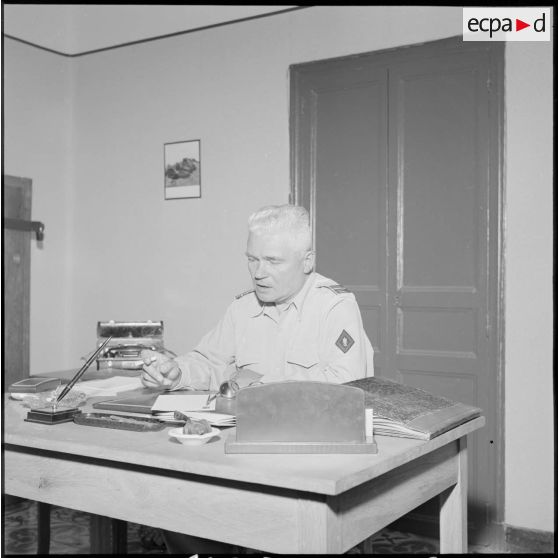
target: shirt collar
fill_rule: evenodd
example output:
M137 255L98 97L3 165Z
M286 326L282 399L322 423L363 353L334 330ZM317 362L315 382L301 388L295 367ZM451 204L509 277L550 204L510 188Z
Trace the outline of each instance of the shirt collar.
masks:
M302 288L293 299L291 302L296 308L298 312L300 318L304 304L309 292L314 285L316 277L316 272L311 272L307 278L305 283Z
M296 308L299 318L300 319L303 306L309 292L314 285L316 278L316 272L311 272L307 278L302 288L295 296L285 308L285 310L292 305ZM257 299L259 308L255 312L252 317L256 317L268 313L265 311L271 307L269 306L275 306L274 304L270 305L270 304L263 303Z

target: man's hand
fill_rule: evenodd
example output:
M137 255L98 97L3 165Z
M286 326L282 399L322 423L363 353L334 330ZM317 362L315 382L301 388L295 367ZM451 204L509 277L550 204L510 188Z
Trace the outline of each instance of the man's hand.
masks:
M177 363L167 356L155 351L147 350L141 351L141 357L144 363L143 368L143 372L141 378L143 385L150 388L155 387L163 387L167 389L172 389L177 385L181 377L181 371Z

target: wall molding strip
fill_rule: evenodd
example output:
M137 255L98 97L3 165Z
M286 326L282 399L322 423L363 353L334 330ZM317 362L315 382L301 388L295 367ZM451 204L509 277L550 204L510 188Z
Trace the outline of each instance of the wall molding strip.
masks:
M46 47L40 45L3 32L3 37L55 54L66 57L71 58L79 57L98 53L121 48L132 46L139 44L171 38L178 36L212 29L216 28L245 22L274 16L310 8L315 6L307 5L309 6L299 6L262 14L241 18L180 31L137 40L101 48L75 53L67 53Z

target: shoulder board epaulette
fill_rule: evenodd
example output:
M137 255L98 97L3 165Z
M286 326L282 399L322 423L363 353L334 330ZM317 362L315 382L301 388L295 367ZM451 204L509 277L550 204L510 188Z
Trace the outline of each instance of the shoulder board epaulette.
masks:
M250 293L254 292L254 289L249 289L235 296L235 299L239 299L246 295L250 294Z
M336 294L350 293L351 291L348 290L345 286L338 284L327 284L325 285L321 285L319 286L327 288Z

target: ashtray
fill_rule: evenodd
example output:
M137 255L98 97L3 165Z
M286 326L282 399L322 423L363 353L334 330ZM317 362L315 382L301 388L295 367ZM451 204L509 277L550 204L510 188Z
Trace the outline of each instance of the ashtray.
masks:
M212 438L220 435L220 431L216 428L212 428L210 432L203 434L199 435L195 434L186 434L183 432L183 428L175 428L168 432L169 436L175 439L179 442L185 445L189 445L193 446L202 445L208 442Z
M61 385L54 390L31 394L27 394L23 397L18 397L26 408L37 409L51 407L55 399L64 388L65 387ZM56 405L56 409L61 410L75 408L85 403L87 397L85 393L77 390L72 390Z

